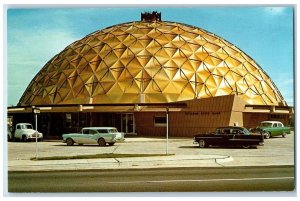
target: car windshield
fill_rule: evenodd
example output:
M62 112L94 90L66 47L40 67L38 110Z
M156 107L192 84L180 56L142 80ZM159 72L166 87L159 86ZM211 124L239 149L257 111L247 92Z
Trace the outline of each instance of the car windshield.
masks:
M247 135L251 134L250 131L245 128L243 130L245 135Z
M30 124L26 125L26 124L22 126L22 129L32 129L32 125L28 125Z
M259 125L262 127L272 127L272 123L264 122L263 122Z

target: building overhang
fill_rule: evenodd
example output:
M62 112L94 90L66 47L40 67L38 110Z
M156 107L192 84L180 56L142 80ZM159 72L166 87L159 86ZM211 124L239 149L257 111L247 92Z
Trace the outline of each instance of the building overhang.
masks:
M247 113L263 113L280 114L289 114L293 115L294 113L294 107L286 106L277 106L259 105L246 105L244 111L242 112Z
M122 104L79 104L81 105L76 104L56 105L48 105L26 106L22 106L8 107L6 111L10 114L19 113L32 113L34 108L38 108L40 111L40 113L51 113L55 112L57 113L76 112L164 112L168 109L170 111L181 111L182 109L188 107L186 103L181 102L179 103L154 103Z

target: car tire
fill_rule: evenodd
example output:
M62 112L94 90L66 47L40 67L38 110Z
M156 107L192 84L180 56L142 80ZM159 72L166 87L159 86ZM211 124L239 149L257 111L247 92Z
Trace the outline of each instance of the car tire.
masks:
M106 144L106 143L105 139L101 138L99 139L98 140L98 145L101 146L105 146Z
M246 149L250 148L250 145L249 144L245 144L241 146Z
M66 141L67 146L72 146L74 143L74 141L70 138L69 137Z
M206 145L206 141L204 140L199 140L199 146L200 148L204 148L208 145Z
M21 141L23 142L27 142L28 140L26 135L22 135Z
M287 137L287 133L284 132L282 135L283 138L286 138Z
M271 133L270 132L266 132L264 133L265 139L267 139L271 138Z

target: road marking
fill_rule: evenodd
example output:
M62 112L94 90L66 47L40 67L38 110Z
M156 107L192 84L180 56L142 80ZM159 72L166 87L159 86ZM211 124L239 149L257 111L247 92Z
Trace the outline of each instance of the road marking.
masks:
M117 184L121 184L138 183L166 183L183 182L208 182L225 181L243 181L260 180L281 180L290 179L294 179L294 177L274 177L270 178L240 178L236 179L232 178L228 179L209 179L191 180L170 180L146 181L122 181L112 182L108 182L106 183Z

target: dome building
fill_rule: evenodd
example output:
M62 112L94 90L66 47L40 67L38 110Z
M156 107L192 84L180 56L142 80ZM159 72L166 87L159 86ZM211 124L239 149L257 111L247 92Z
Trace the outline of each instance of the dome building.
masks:
M287 124L292 113L292 108L288 107L280 92L266 72L249 56L232 44L218 36L200 28L176 22L161 21L161 13L154 12L141 14L141 21L130 22L116 25L94 32L71 44L48 61L32 80L20 99L17 107L8 109L17 121L19 114L31 116L32 107L37 107L41 109L41 121L39 125L50 138L55 132L60 134L73 131L85 126L114 126L123 132L141 135L164 135L166 128L166 112L169 112L169 127L171 136L191 136L198 132L209 132L218 126L238 125L248 127L255 127L261 120L280 120ZM57 125L58 131L55 131L53 123L58 119L62 120Z

